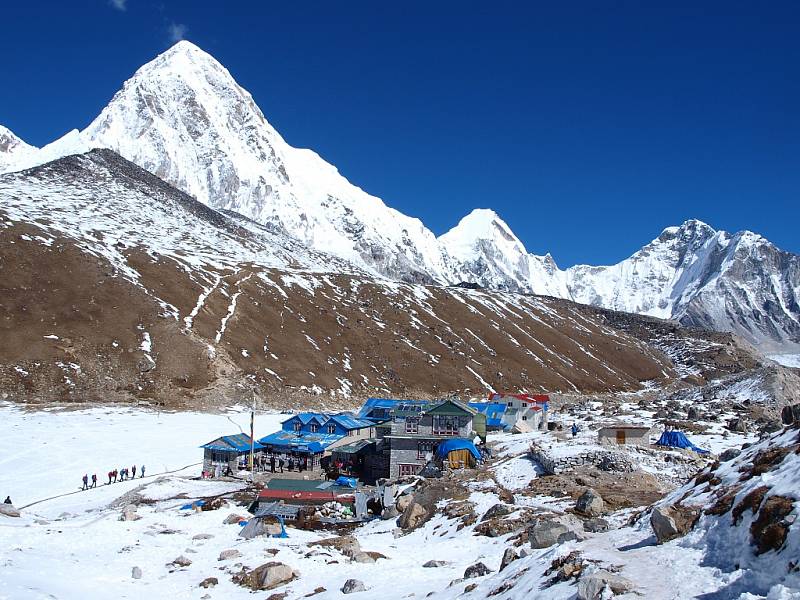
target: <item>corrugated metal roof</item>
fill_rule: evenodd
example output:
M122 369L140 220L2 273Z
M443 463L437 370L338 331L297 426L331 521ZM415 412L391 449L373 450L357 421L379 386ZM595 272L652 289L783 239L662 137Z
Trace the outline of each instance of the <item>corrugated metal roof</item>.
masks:
M284 449L288 450L309 451L315 453L320 452L333 443L341 439L346 436L335 434L298 432L281 430L259 439L258 442L264 446L278 446Z
M241 433L227 436L223 436L201 446L203 448L220 451L237 452L249 451L251 446L251 437L246 434ZM257 440L253 445L255 450L264 448Z

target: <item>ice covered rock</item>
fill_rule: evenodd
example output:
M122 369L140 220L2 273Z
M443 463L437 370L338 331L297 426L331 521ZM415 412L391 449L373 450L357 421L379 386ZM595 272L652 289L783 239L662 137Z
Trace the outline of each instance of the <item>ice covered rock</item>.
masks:
M136 566L134 566L131 571L131 577L134 579L141 579L142 577L142 571L140 567Z
M234 559L242 556L241 552L236 549L226 549L219 554L218 561L222 561Z
M20 511L11 504L0 503L0 514L9 517L20 517L21 515Z

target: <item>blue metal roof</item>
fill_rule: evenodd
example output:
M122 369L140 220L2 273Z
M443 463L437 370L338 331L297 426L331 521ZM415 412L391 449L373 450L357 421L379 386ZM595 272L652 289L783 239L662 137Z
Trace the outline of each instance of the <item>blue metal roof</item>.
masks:
M361 429L373 426L373 422L363 419L357 418L351 414L343 413L330 416L330 420L337 422L348 431L357 429Z
M432 401L422 400L409 400L397 399L375 398L369 398L364 404L357 414L358 418L369 418L368 415L373 411L377 409L384 409L390 411L399 411L406 410L411 407L426 407L432 404Z
M203 448L214 450L231 452L234 451L240 452L249 451L251 446L251 437L246 434L241 433L227 436L223 436L201 446ZM257 441L253 445L255 451L264 447Z
M285 450L306 451L314 453L321 452L330 445L344 437L343 435L318 433L310 433L281 430L273 433L258 440L262 446L276 446Z
M486 423L488 427L503 427L504 425L502 420L507 408L506 403L482 402L473 402L468 404L470 408L478 411L487 416Z

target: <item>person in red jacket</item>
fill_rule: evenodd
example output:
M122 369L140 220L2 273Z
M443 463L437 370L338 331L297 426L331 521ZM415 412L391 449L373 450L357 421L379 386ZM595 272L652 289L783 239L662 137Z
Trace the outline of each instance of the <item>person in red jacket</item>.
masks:
M84 474L82 478L82 481L83 485L81 489L82 490L87 490L88 488L88 475L86 474Z
M112 472L113 478L113 482L116 483L117 481L118 472L115 468Z

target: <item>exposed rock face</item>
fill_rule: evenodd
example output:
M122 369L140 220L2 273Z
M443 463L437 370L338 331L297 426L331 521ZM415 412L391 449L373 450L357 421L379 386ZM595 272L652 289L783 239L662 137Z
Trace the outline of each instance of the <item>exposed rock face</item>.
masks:
M239 585L250 588L255 591L262 590L269 590L285 584L294 579L297 575L289 566L282 563L273 561L264 564L250 571L245 570L233 576L233 581Z
M589 488L580 496L576 502L575 510L578 512L588 516L597 516L603 513L604 509L604 502L601 496L594 490Z
M364 591L367 589L363 582L359 580L355 579L348 579L342 587L340 591L344 594L349 594Z
M658 506L653 508L650 522L659 544L664 543L684 535L692 528L699 517L701 511L697 508L689 507L678 505L673 505L669 506Z

